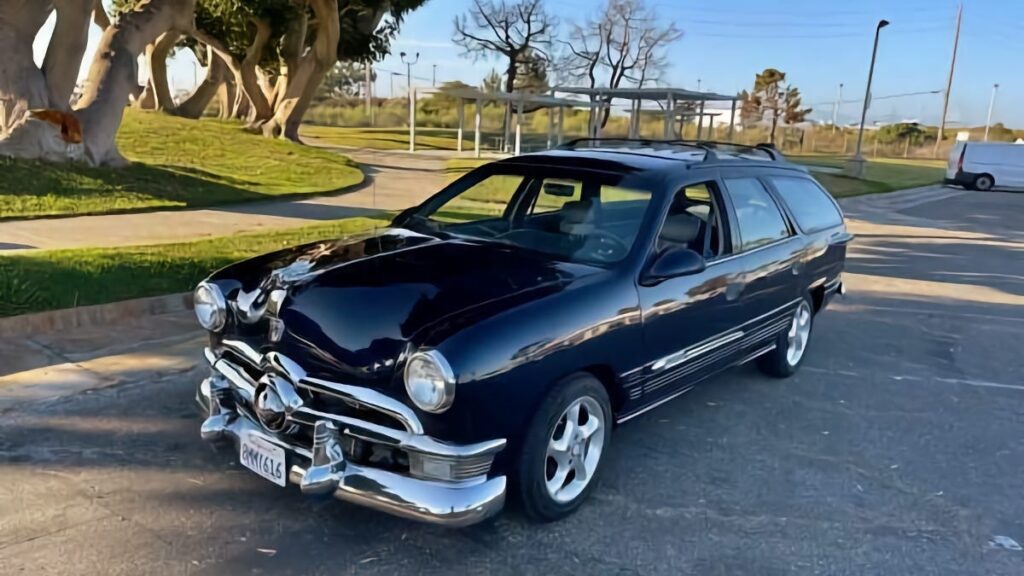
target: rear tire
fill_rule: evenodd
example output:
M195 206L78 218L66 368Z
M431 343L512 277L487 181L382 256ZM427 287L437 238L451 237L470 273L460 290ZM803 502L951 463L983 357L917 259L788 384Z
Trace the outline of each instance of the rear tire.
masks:
M804 360L813 330L814 310L812 299L805 295L801 300L794 313L788 328L780 332L776 339L775 348L758 359L758 366L764 373L777 378L786 378L794 374L799 368Z
M981 174L976 177L972 183L972 189L979 191L990 191L994 186L994 178L988 174Z
M525 437L516 472L519 495L526 515L534 521L549 522L560 519L574 512L587 498L594 487L611 439L612 415L609 397L603 385L591 375L580 373L565 379L548 394L532 421ZM575 414L576 422L570 427L571 414Z

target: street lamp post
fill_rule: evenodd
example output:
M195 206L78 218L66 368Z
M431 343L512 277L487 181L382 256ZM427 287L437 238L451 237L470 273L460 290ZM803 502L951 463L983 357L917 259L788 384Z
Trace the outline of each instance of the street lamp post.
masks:
M401 51L400 56L401 60L407 67L407 90L410 102L412 98L411 85L411 67L417 63L420 55L417 51L414 58L410 60L406 61L407 53Z
M416 142L416 96L412 90L411 85L411 67L418 62L420 55L418 51L410 61L406 59L407 54L401 51L400 55L401 61L407 65L407 88L409 119L409 151L414 153Z
M878 47L879 37L881 29L889 25L889 21L882 19L877 24L869 70L865 95L860 122L855 155L848 163L847 170L848 174L859 179L863 176L865 164L865 160L862 155L862 150L863 136L866 118L866 114L870 104L871 96L871 88Z
M988 141L989 136L989 132L992 120L992 115L997 91L999 87L999 83L993 84L993 87L989 104L986 125L984 135L984 141Z

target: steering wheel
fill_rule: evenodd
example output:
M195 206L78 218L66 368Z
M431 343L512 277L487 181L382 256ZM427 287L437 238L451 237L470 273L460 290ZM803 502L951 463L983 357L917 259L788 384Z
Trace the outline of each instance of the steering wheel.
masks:
M616 235L604 230L594 229L587 235L589 236L581 250L587 251L588 255L599 261L611 263L620 260L626 256L629 250L629 246Z

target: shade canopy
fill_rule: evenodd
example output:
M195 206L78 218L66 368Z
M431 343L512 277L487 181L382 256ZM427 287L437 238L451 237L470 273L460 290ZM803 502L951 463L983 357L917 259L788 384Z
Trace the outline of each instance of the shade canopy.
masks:
M737 95L726 95L710 92L703 92L670 87L626 88L605 88L571 87L563 86L554 88L555 92L593 96L599 96L632 100L649 100L664 101L670 99L674 101L731 101L739 99Z
M491 101L511 102L514 109L518 110L519 106L529 109L586 106L587 103L572 99L555 97L550 95L524 92L487 92L471 87L441 87L437 88L418 88L417 91L424 94L439 93L451 97L474 101L476 100Z

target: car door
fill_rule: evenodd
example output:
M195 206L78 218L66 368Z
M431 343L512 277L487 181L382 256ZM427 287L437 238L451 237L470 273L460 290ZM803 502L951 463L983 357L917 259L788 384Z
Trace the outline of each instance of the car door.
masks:
M803 249L804 245L785 212L757 172L737 172L723 178L724 189L733 228L735 274L736 298L732 303L738 320L736 330L741 336L744 350L749 353L760 351L788 323L799 301L801 294L800 282L804 275Z
M659 234L649 256L649 262L659 253L672 246L688 247L704 255L709 265L702 273L673 278L651 285L638 284L638 289L643 321L644 347L647 362L644 367L643 404L649 406L680 393L727 362L726 356L737 342L731 330L737 322L729 312L730 287L736 269L727 262L720 266L717 262L727 260L730 252L730 233L723 209L720 183L712 177L679 187L661 216Z

